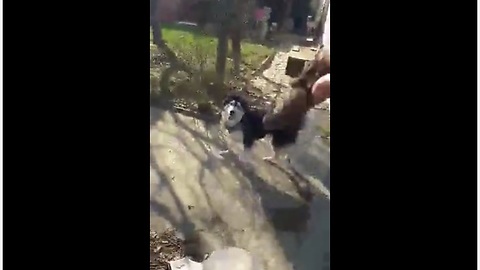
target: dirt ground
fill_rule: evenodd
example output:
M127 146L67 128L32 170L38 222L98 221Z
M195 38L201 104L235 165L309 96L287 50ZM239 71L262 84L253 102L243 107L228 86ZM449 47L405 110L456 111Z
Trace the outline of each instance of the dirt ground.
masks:
M182 259L185 255L185 245L183 239L177 237L174 228L170 228L161 232L157 232L150 230L150 270L169 270L169 266L168 262L175 260Z
M329 269L330 245L330 147L321 136L320 130L329 129L328 113L323 110L313 110L309 113L306 130L301 136L299 145L290 157L298 174L284 171L263 161L262 157L270 155L270 149L267 142L259 142L254 149L253 167L247 167L239 161L235 153L227 155L224 160L218 159L213 153L227 148L226 141L217 124L204 121L177 113L157 109L152 107L150 111L151 132L150 183L150 222L153 230L162 231L168 228L174 228L188 240L194 239L198 244L198 253L205 253L226 246L236 246L248 250L260 259L267 270L290 270ZM280 50L269 68L252 81L253 85L265 91L265 94L275 96L289 81L283 75L287 46L284 51Z

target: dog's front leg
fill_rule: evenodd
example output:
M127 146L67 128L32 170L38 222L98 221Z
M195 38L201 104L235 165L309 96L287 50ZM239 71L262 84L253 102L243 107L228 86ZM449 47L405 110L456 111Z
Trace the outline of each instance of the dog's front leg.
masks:
M286 169L290 168L291 164L290 158L288 156L288 151L286 147L273 147L273 155L269 156L263 158L263 160L268 162L271 163L275 163Z
M272 154L270 156L266 156L262 158L264 159L262 160L270 162L274 162L274 161L279 159L279 155L278 154L274 149L272 146Z
M239 154L239 159L242 163L247 164L251 164L252 156L252 152L251 148L247 147Z
M254 139L244 135L243 140L243 150L240 154L239 156L239 160L243 163L247 164L251 164L252 156L252 148L254 143Z

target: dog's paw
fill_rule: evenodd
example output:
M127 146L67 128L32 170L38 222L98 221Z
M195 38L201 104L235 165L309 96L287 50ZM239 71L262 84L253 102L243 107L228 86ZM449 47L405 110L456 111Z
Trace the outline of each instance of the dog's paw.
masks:
M228 151L230 150L223 150L218 152L220 156L221 154L222 156L230 152Z
M228 152L229 154L229 150L216 151L215 149L215 151L211 151L212 155L218 159L223 160L224 160L224 154L225 156Z
M284 158L268 157L264 157L263 160L268 163L271 164L282 167L285 169L291 169L289 168L293 165L292 164L289 158Z
M263 159L263 161L270 163L275 163L276 159L276 158L272 156L269 156L261 158Z

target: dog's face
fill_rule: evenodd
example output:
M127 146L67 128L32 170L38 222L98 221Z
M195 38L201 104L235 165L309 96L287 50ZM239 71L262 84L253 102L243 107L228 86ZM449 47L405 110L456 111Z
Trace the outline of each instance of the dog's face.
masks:
M234 97L231 97L224 100L224 108L222 113L222 117L225 121L225 125L229 127L232 127L238 124L242 119L245 113L245 108L243 107L242 102L238 99Z

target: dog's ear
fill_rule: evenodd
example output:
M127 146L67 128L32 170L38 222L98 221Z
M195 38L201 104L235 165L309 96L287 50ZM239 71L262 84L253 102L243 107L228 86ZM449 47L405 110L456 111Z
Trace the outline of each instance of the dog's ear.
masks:
M222 105L225 106L231 101L231 97L230 99L227 95L227 97L223 99L223 101Z
M237 98L235 94L231 93L230 94L226 94L228 95L223 99L223 106L227 105L229 103L233 100L236 100Z

